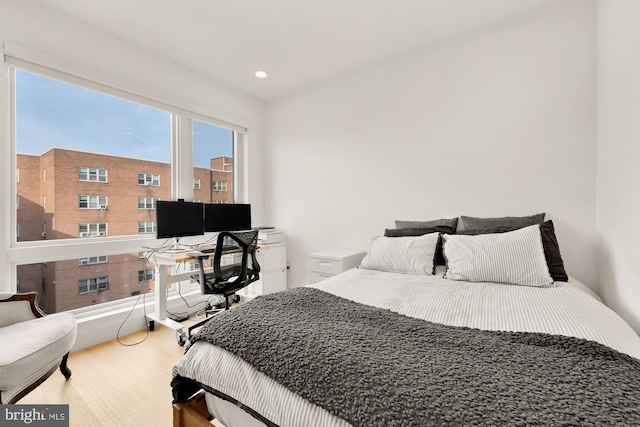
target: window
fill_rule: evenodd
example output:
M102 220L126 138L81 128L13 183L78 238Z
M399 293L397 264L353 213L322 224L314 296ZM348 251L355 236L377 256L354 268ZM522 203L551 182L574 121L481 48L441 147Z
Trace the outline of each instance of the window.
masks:
M81 223L78 230L79 234L79 237L104 236L108 235L107 234L107 223Z
M138 233L142 234L147 233L155 233L156 231L156 223L151 221L144 221L138 223Z
M211 124L197 120L192 120L193 178L198 181L198 187L194 186L199 199L206 203L213 203L220 202L233 203L234 199L233 185L234 179L234 132ZM202 192L203 188L208 190Z
M138 281L141 282L149 281L154 280L154 270L152 269L146 269L144 270L140 270L138 273Z
M156 203L157 199L156 198L144 197L138 197L138 209L141 209L152 210L156 209Z
M213 191L217 191L226 192L227 190L227 184L228 183L224 182L217 181L213 183L212 188Z
M107 209L108 206L107 201L107 196L83 195L79 195L79 209Z
M81 294L90 292L94 292L108 289L108 283L107 276L98 277L86 279L80 279L78 282L79 293Z
M85 167L78 167L78 177L79 181L105 182L107 182L107 169L101 169Z
M246 149L245 129L204 116L205 108L191 114L180 106L174 106L143 96L149 91L143 86L124 91L106 75L88 75L92 81L37 65L40 56L34 56L31 61L14 59L5 51L10 87L7 91L8 127L13 129L6 152L16 155L9 163L14 169L6 174L9 183L7 199L16 206L7 212L7 220L0 227L8 240L9 250L16 252L9 262L21 291L40 291L43 278L49 284L46 297L41 294L38 301L48 314L130 297L133 292L145 293L153 289L153 281L142 282L139 289L131 288L141 270L146 272L154 265L145 257L139 258L139 247L151 245L156 233L155 201L180 198L201 200L205 202L232 202L234 185L234 143ZM24 242L37 242L37 263L22 255L33 246ZM192 169L173 162L172 152L185 161L191 156ZM129 236L118 241L123 253L113 253L111 245L117 236ZM212 192L212 182L224 183L226 191ZM100 298L84 294L109 288ZM183 132L172 132L172 123L180 123ZM72 63L63 69L74 70Z
M160 175L156 174L144 173L139 173L138 176L138 184L141 185L159 186L160 184Z
M47 284L46 279L44 276L42 279L41 286L42 284L41 288L42 286L42 292L45 292L46 294L47 288Z
M85 258L81 258L78 260L78 264L82 266L84 265L88 265L106 263L108 262L108 258L105 254L104 256L94 256Z

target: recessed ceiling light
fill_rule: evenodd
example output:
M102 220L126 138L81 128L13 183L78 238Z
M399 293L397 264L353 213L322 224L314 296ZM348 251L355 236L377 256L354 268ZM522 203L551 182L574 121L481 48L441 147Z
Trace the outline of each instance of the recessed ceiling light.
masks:
M267 77L268 77L268 73L265 71L263 70L259 70L255 72L255 76L259 78L263 79Z

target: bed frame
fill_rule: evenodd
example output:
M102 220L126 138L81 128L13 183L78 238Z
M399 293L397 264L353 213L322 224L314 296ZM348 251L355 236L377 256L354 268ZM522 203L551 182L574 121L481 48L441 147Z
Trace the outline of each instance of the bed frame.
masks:
M186 402L178 402L173 405L173 427L210 427L212 426L211 422L214 418L208 411L206 404L204 390L201 390Z

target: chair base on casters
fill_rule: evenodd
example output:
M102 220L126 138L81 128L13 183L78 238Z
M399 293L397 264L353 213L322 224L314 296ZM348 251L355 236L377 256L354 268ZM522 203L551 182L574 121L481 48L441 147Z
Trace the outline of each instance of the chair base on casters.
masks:
M201 327L206 323L217 315L225 311L230 309L230 300L234 303L240 302L240 296L235 294L224 295L225 301L224 307L218 307L211 309L205 310L205 318L192 325L187 328L186 333L182 332L178 337L178 344L183 347L190 338L193 331Z

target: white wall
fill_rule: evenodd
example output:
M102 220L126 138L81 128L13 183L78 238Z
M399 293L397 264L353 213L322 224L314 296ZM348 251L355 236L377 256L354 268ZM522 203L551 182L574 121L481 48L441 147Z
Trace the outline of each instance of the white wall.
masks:
M262 222L264 213L263 204L263 120L264 106L262 102L221 84L169 60L165 59L38 3L29 1L0 0L0 42L9 41L33 51L52 56L67 64L79 64L78 68L91 75L105 77L107 82L125 86L120 88L175 105L184 109L208 115L248 127L249 131L248 164L246 180L243 187L248 189L248 201L252 203L253 216L257 222ZM0 87L0 133L5 141L0 157L1 168L0 181L0 235L7 236L10 227L8 215L10 209L9 192L11 171L7 169L9 152L8 123L8 88L3 77ZM120 325L121 316L109 322L103 319L92 325L80 325L79 334L87 332L92 336L80 336L78 342L83 347L115 337L116 325ZM0 290L11 289L10 265L8 261L8 249L5 242L0 248ZM139 309L129 320L122 332L124 334L144 327L142 313Z
M462 215L489 216L526 215L545 211L554 222L568 272L595 289L595 204L596 100L595 1L569 0L381 62L267 104L265 166L267 218L284 230L289 245L290 287L308 283L308 253L329 248L367 248L370 238L394 226L394 219L421 220Z
M637 240L640 235L640 196L637 189L640 182L640 29L637 19L640 15L640 3L636 0L599 0L598 5L598 33L597 37L598 55L598 120L597 213L598 247L597 257L598 267L598 292L609 306L624 318L635 330L640 332L640 247Z

